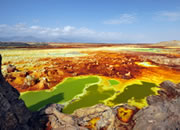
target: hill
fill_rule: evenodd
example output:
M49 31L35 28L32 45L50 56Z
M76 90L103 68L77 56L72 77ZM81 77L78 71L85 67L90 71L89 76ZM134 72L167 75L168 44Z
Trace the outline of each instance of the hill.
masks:
M163 41L155 44L155 45L160 46L180 46L180 41L176 40L171 40L173 41Z
M48 43L33 42L1 42L0 40L0 47L34 47L38 46L36 47L41 46L48 46Z
M18 42L0 42L0 47L4 47L15 46L23 47L30 46L28 43Z

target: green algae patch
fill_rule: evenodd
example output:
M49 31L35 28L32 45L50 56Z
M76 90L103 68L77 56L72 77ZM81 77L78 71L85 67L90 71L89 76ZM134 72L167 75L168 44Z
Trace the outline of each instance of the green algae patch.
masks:
M73 113L73 111L79 108L88 107L92 106L96 104L103 103L103 101L109 98L114 95L115 91L111 89L109 90L105 90L99 89L99 87L103 87L104 86L92 85L87 88L86 89L86 94L83 94L85 95L78 97L80 98L68 104L63 110L64 113L69 113L67 114ZM100 91L101 90L103 91Z
M84 88L88 87L89 85L96 84L99 82L99 77L95 76L84 76L86 77L81 76L80 77L70 78L68 78L61 83L56 86L55 89L49 91L47 90L42 90L34 92L26 92L21 94L20 98L25 101L26 106L32 111L34 111L38 110L48 104L53 103L63 103L71 100L77 95L83 93Z
M113 86L114 85L118 85L119 83L119 81L112 79L110 80L108 80L111 86L112 85Z
M153 53L161 52L163 50L160 48L132 48L130 49L126 49L129 51L142 52L155 52Z
M137 106L137 107L141 108L145 106L147 106L146 97L152 95L156 95L156 91L155 93L154 89L156 86L156 84L147 82L140 82L143 84L134 84L127 86L124 90L124 91L119 94L115 96L115 98L107 102L110 102L110 104L117 105L123 103L127 103L131 105Z

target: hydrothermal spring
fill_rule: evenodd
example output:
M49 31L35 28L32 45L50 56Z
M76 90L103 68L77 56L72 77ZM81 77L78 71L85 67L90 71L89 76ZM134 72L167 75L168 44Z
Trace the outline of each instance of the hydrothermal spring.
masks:
M36 111L48 104L53 103L65 104L65 108L63 110L64 113L72 113L77 109L85 107L93 106L93 105L101 103L105 104L109 106L113 106L124 103L127 103L131 105L134 105L141 108L145 106L147 106L146 99L147 96L156 94L156 84L148 82L140 81L142 83L138 84L132 84L122 88L121 89L120 81L119 81L115 79L107 79L103 78L100 76L80 76L76 77L73 77L67 78L52 89L50 90L31 91L22 93L21 94L20 98L24 100L27 107L32 111ZM104 80L108 81L108 85L107 82L105 85Z

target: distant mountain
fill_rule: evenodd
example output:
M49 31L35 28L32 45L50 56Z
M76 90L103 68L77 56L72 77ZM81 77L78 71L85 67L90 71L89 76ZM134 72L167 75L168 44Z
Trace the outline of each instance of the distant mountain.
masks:
M163 46L180 46L180 41L176 40L171 40L173 41L165 41L157 43L154 45Z
M90 43L102 43L102 41L99 41L99 42L90 38L82 38L78 37L80 38L75 37L77 38L73 37L56 37L48 38L50 37L45 38L47 37L44 38L32 36L16 36L4 37L0 36L0 41L5 42L65 42L70 43L68 42L75 43L73 42L77 43L75 42Z
M11 37L0 37L0 41L5 42L77 42L72 40L73 39L67 38L68 39L62 38L39 38L32 36L13 36Z
M0 37L0 41L11 42L44 42L46 41L40 38L37 38L33 36L21 36L23 37L19 36L13 36L11 37Z
M11 46L16 47L24 47L31 46L27 43L21 42L0 42L0 47L7 47Z
M11 46L16 47L21 47L36 46L43 46L48 45L48 42L70 42L68 41L72 42L71 41L70 39L59 38L49 39L48 40L45 38L39 38L32 36L14 36L10 37L0 37L0 47L7 47Z

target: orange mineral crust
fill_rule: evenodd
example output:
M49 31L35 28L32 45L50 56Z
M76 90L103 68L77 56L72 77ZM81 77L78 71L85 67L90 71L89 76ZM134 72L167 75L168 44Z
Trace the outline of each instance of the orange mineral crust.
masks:
M98 120L99 122L100 118L98 117L96 117L94 118L89 121L87 126L86 127L90 129L96 128L95 127Z
M125 123L129 122L133 116L137 111L130 109L122 107L121 107L119 108L118 108L117 112L117 116L119 120Z
M143 48L143 52L135 51L132 46L131 48L133 51L129 51L123 46L119 50L115 47L90 48L66 49L34 49L30 51L24 50L16 50L2 51L3 59L5 59L3 62L3 73L6 80L21 92L28 91L32 91L46 89L50 89L55 86L67 77L72 77L82 75L97 75L117 79L123 83L123 82L139 80L151 82L159 84L161 82L165 80L170 80L176 83L179 81L180 69L180 55L174 52L174 48L171 53L161 52L157 51L156 53L152 52L148 52L147 48Z

